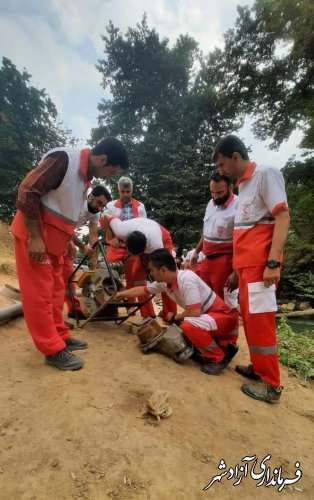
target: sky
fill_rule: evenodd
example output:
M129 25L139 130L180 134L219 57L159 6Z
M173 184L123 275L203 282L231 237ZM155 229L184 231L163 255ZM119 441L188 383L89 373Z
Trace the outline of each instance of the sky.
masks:
M88 138L91 128L97 126L98 106L100 99L110 97L101 87L101 76L95 66L103 56L104 43L101 38L110 19L123 31L139 22L146 11L149 28L155 27L160 36L168 38L172 45L180 34L188 34L196 39L204 55L217 47L223 47L223 33L233 26L237 16L236 5L252 5L254 0L78 0L0 0L0 55L9 58L21 72L24 68L32 75L31 84L38 88L45 88L56 106L61 119L84 144ZM248 119L239 134L252 151L251 157L261 163L272 164L282 168L290 156L296 154L298 158L301 154L297 147L302 137L301 132L295 132L288 141L284 143L278 151L272 151L267 148L269 143L256 140L251 131L250 121Z

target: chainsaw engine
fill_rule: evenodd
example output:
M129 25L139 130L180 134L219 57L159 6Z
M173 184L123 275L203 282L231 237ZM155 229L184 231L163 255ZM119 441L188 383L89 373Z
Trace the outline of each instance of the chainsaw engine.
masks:
M94 271L87 271L82 274L77 282L78 286L82 288L81 308L86 317L91 315L103 304L109 301L110 297L116 292L108 269L98 269ZM112 305L112 304L120 302L120 299L113 299L105 309L105 315L108 317L114 317L118 315L117 308ZM113 279L118 291L120 291L124 288L119 276L119 272L115 270L112 270ZM103 311L99 312L103 315Z

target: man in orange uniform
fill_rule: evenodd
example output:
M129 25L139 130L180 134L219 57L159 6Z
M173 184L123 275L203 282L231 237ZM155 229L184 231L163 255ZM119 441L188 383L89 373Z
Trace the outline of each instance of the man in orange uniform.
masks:
M146 285L147 281L147 273L148 255L158 248L166 248L170 253L173 248L172 238L169 231L155 221L145 218L138 218L125 221L121 221L118 217L108 215L101 221L101 225L109 226L109 230L112 234L111 244L115 246L119 244L119 239L125 242L128 253L132 256L137 256L133 266L133 282L135 286ZM163 317L165 318L169 312L176 312L176 305L166 294L162 293L163 311ZM151 301L142 307L141 313L143 318L156 317ZM147 298L149 297L149 293L147 293Z
M134 218L146 218L147 216L144 204L133 198L133 181L128 177L122 176L118 182L118 187L119 199L112 201L106 205L106 214L117 216L123 221L130 220ZM137 258L128 254L126 249L120 248L109 247L107 249L107 259L112 263L119 261L123 261L124 270L126 282L126 289L130 288L134 286L133 277L133 267ZM140 309L142 316L145 317L146 306ZM109 242L109 238L107 233L106 238L107 242Z
M115 173L128 167L128 158L126 150L122 143L114 138L106 138L92 149L57 148L49 151L44 157L38 166L29 173L19 187L17 205L18 210L11 227L13 233L17 271L26 323L36 346L46 357L46 362L62 370L75 370L83 367L83 360L73 355L72 350L87 348L87 343L70 337L69 329L65 326L62 315L64 298L63 265L63 258L75 229L83 203L86 198L86 191L93 177L110 180Z
M232 263L234 218L237 206L237 196L233 194L233 189L232 180L228 177L216 173L211 177L210 184L210 192L212 197L207 206L204 219L203 233L192 258L192 263L196 263L201 249L206 257L200 267L200 278L217 293L217 295L226 300L228 300L224 293L224 288L227 280L233 269Z
M83 226L88 225L89 243L87 246L75 233L73 236L73 242L74 248L71 253L77 255L76 247L80 248L83 254L91 257L92 269L96 269L97 265L97 254L92 247L98 240L98 228L101 215L101 212L112 198L107 188L101 185L96 185L89 194L85 202L80 213L78 222L75 229L78 230ZM81 309L81 305L76 293L76 289L74 280L69 286L69 280L74 271L73 258L66 255L64 258L63 277L65 285L65 301L67 305L69 318L86 319Z
M227 366L237 351L235 344L238 334L238 313L236 309L231 309L195 273L189 270L178 270L174 259L167 249L157 249L148 256L150 273L156 281L145 286L138 287L118 293L116 297L125 297L144 296L147 292L154 293L163 293L184 309L181 313L168 312L165 316L165 321L179 323L182 331L198 351L201 362L201 371L210 375L219 375Z
M237 366L236 370L242 375L255 380L252 384L243 384L241 388L244 393L253 398L269 402L277 402L281 395L280 378L275 326L276 296L276 286L279 281L283 250L289 227L289 214L283 176L278 168L258 165L250 160L245 146L241 140L231 135L221 139L215 148L214 160L221 174L238 178L237 184L239 189L237 210L235 218L233 267L236 271L229 277L229 289L237 286L237 275L239 279L239 292L241 311L252 364L248 366Z

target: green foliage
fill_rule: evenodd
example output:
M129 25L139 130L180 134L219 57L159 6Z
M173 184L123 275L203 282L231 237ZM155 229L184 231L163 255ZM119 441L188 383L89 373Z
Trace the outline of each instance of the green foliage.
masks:
M57 109L43 88L40 90L30 85L30 76L25 69L21 74L8 58L3 58L0 70L0 219L9 223L15 211L15 202L18 186L25 174L35 166L46 151L53 147L64 145L70 142L70 131L61 129L60 124L57 123Z
M239 124L225 94L220 93L219 51L210 57L211 65L205 65L198 50L195 40L188 36L180 36L172 48L166 38L161 40L154 29L149 29L144 15L141 23L134 28L129 28L124 36L111 22L107 29L107 36L103 36L105 58L99 62L98 68L103 75L103 87L110 90L113 99L102 101L99 105L99 127L92 131L92 144L107 134L119 135L128 146L132 165L130 172L135 185L135 196L146 205L148 216L165 225L173 234L178 243L192 244L198 240L201 232L204 210L209 197L208 187L211 170L210 161L212 148L218 137L227 131L234 130ZM201 64L201 70L196 72L196 64Z
M254 115L256 136L262 139L273 138L273 147L278 147L297 128L303 129L305 134L301 145L306 148L313 148L314 140L314 2L310 0L256 0L252 8L238 7L239 16L233 29L229 30L225 36L226 43L224 57L226 84L230 97L239 105L239 111Z
M287 322L285 318L281 318L277 330L278 352L280 362L288 367L295 374L305 379L314 378L314 339L313 334L307 331L301 333L295 334Z
M314 191L314 158L309 158L303 162L299 162L290 161L283 170L287 186L288 201L290 206L291 224L285 251L285 258L281 283L281 296L291 297L292 296L301 301L308 300L314 304Z

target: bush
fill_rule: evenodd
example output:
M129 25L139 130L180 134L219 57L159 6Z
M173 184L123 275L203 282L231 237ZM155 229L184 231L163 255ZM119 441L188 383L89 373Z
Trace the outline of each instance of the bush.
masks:
M314 337L312 333L308 331L296 334L287 323L286 318L282 317L277 328L278 352L280 361L283 365L287 366L292 373L304 379L314 378Z

